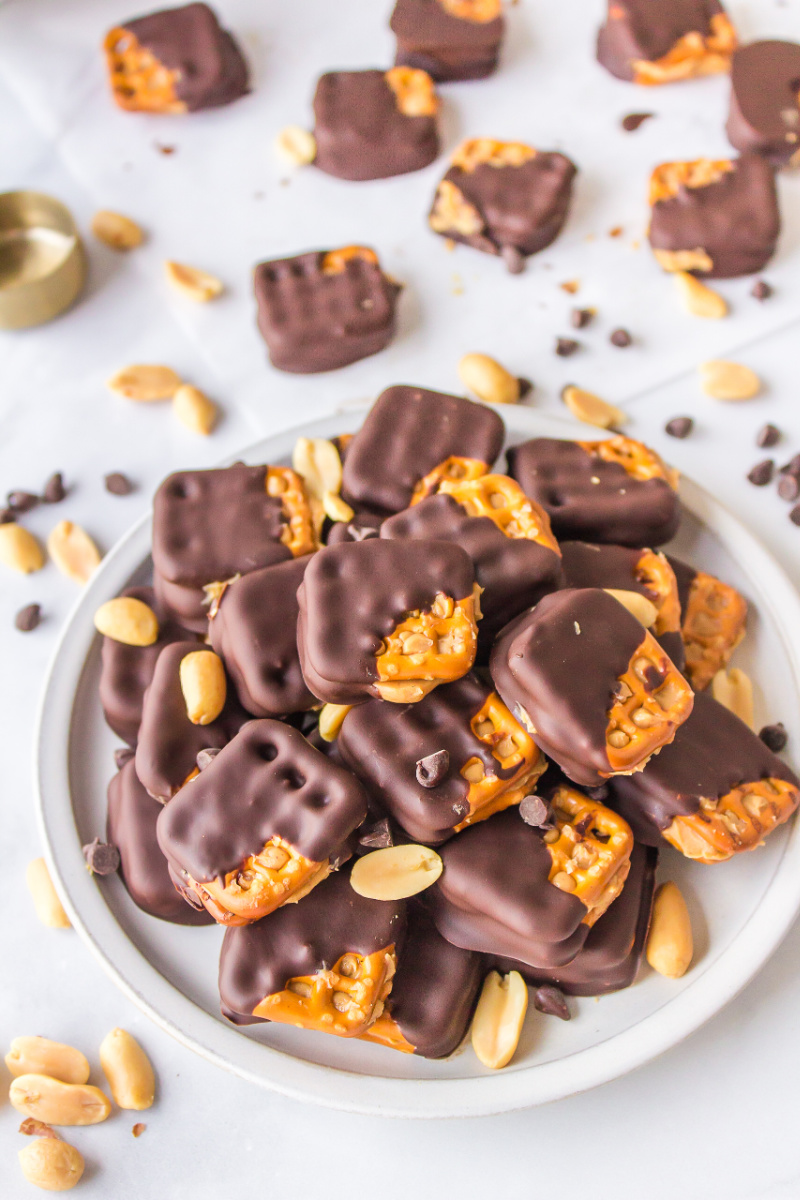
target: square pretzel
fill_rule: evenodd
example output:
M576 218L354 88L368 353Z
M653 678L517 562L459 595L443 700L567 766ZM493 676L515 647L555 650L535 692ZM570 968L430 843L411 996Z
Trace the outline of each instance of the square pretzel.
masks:
M551 797L555 827L543 835L552 859L549 881L557 887L578 897L588 909L583 923L592 926L621 892L630 869L630 858L634 844L631 829L624 819L605 806L591 799L579 790L564 784L555 789Z

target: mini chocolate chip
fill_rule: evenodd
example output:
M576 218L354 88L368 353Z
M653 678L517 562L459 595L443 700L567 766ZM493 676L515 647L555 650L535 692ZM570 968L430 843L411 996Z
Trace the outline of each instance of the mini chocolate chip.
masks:
M786 474L781 477L778 483L778 495L785 501L791 502L797 499L800 494L800 480L797 476Z
M14 513L19 514L26 513L38 505L40 501L39 495L21 490L15 490L7 494L7 505Z
M50 504L61 502L66 496L66 490L64 486L62 472L55 472L48 479L43 490L42 497L43 501Z
M96 837L92 842L82 847L84 857L91 875L106 876L117 871L120 865L120 855L117 847L109 843L102 842Z
M623 328L618 328L612 332L609 339L611 344L619 348L625 348L631 345L633 340L629 332Z
M797 505L790 511L789 516L790 520L796 525L800 525L800 505Z
M788 736L784 724L780 722L775 724L765 726L760 730L758 735L762 742L772 751L776 753L780 752L786 747L788 740Z
M134 489L133 483L129 480L127 476L119 472L116 472L105 475L104 479L104 484L107 491L114 495L122 496L130 494Z
M759 447L766 448L770 448L777 444L781 437L781 432L777 427L771 424L767 423L758 432L756 439L756 443Z
M656 115L651 112L640 112L638 113L631 113L623 117L621 121L621 126L624 131L629 132L635 131L645 122Z
M353 541L359 542L369 538L378 536L378 531L371 527L363 527L350 523L347 528L347 531Z
M41 620L41 609L39 604L34 603L26 606L19 610L15 617L15 627L22 632L29 632L34 630L39 624Z
M529 379L525 377L518 377L519 391L519 399L521 400L533 390L534 386L533 382Z
M797 454L779 469L781 474L800 475L800 454Z
M748 480L755 486L762 487L770 483L774 475L775 467L774 459L767 459L761 461L752 468L747 476Z
M121 770L131 759L135 757L135 751L130 747L127 746L123 747L118 747L114 752L114 761L118 770Z
M358 839L358 845L367 851L388 848L394 844L390 823L386 817L363 830Z
M572 1018L563 992L557 987L553 985L542 985L535 990L533 994L534 1007L540 1012L567 1021Z
M550 805L541 797L534 794L524 796L519 805L519 815L526 824L538 828L544 828L552 825L552 811Z
M448 751L443 749L422 758L416 762L416 778L418 783L425 788L434 788L442 782L448 773L450 757Z
M525 268L525 257L517 247L512 245L504 245L501 250L501 256L510 274L515 275L522 273Z
M220 748L212 747L200 749L196 756L196 763L197 767L200 772L204 771L213 761L220 752Z
M563 338L560 337L556 339L555 352L559 357L569 357L579 350L580 346L579 342L573 339Z
M585 328L592 322L594 315L593 310L589 309L572 308L570 315L570 321L573 327L577 329Z
M603 783L593 787L587 787L583 789L590 798L598 802L605 802L609 797L610 793L610 789L608 784Z
M759 279L754 284L751 290L751 296L760 301L763 301L771 297L773 293L773 288L764 279Z
M683 416L670 419L665 426L665 431L668 435L679 439L683 439L689 436L693 429L694 423L691 417Z
M2 508L0 511L0 524L13 523L15 520L15 515L10 508Z

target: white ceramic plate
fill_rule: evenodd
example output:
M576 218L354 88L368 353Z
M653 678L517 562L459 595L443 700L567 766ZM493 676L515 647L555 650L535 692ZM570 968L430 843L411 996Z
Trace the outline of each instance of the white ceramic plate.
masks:
M666 846L659 875L678 879L692 909L697 952L694 966L681 981L667 981L644 968L634 987L604 998L571 1001L575 1019L568 1023L536 1016L528 1020L514 1063L500 1073L485 1071L468 1048L444 1062L433 1062L359 1042L268 1024L235 1030L219 1016L216 983L220 928L178 928L150 917L133 906L119 878L93 879L85 868L80 846L105 830L105 788L113 772L114 738L103 722L98 698L99 640L92 625L95 608L133 581L147 579L151 530L145 517L105 559L77 602L55 653L41 705L36 766L40 818L49 865L71 921L115 981L154 1021L205 1058L246 1078L295 1097L363 1113L413 1117L483 1115L538 1104L591 1088L644 1064L697 1029L741 989L777 947L800 908L800 837L794 824L778 831L764 848L713 868L690 863ZM685 480L680 491L688 513L674 549L738 586L752 603L747 639L735 657L756 682L756 711L759 724L782 719L790 733L790 744L800 745L800 600L780 568L750 533L697 485ZM298 434L328 437L357 428L364 414L350 411L258 443L241 456L251 462L286 461ZM523 408L504 409L510 443L532 436L578 436L578 427Z

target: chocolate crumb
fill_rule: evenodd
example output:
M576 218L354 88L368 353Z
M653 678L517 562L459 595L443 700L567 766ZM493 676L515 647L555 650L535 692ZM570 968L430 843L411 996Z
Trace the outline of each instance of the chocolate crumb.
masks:
M118 747L114 752L114 762L119 771L135 756L135 751L130 747L126 746L124 747Z
M800 505L797 505L790 511L789 516L790 520L796 525L800 525Z
M196 763L197 767L200 772L204 771L213 761L220 752L220 748L212 747L200 749L196 756Z
M694 423L692 417L683 416L674 418L667 422L664 428L666 433L674 438L683 439L689 436L693 429Z
M45 503L51 504L60 502L65 498L67 493L63 481L63 477L61 472L55 472L48 479L43 490L42 499Z
M132 1129L132 1133L135 1139L136 1138L140 1137L146 1129L146 1123L138 1122L133 1125Z
M570 315L570 320L573 327L577 329L584 328L590 324L595 315L594 310L588 309L572 308Z
M134 486L127 476L120 472L114 472L104 476L104 486L109 493L120 496L128 495L134 490Z
M120 856L119 851L115 845L108 843L102 842L96 837L92 842L82 847L84 857L90 873L94 875L103 876L110 875L117 871L120 865Z
M388 848L394 844L390 824L388 818L383 818L364 830L358 839L358 845L366 851Z
M580 346L579 342L573 339L563 338L559 337L556 341L555 348L555 353L561 357L569 357L579 350Z
M609 339L612 345L619 348L625 348L631 345L633 340L629 332L623 328L618 328L612 332Z
M501 256L509 273L516 276L525 270L525 257L516 246L508 244L503 246L501 250Z
M773 295L773 288L764 279L759 279L754 284L751 290L751 296L759 301L763 301L769 298Z
M540 1012L567 1021L572 1018L563 992L557 987L553 985L542 985L534 991L533 998L534 1007Z
M41 618L41 609L39 604L33 603L24 607L17 612L14 623L17 630L21 632L31 632L40 624Z
M797 476L790 474L785 474L780 478L777 489L779 497L786 501L791 502L797 499L800 494L800 480Z
M0 511L0 524L13 523L15 520L15 515L10 508L2 508Z
M553 824L551 806L541 797L534 794L524 796L519 805L519 815L526 824L538 828L551 828Z
M525 377L518 377L519 391L519 396L520 400L529 394L533 390L534 386L533 382L529 379Z
M748 480L755 486L762 487L770 483L774 475L775 467L774 459L766 459L755 465L750 471L747 476Z
M781 752L786 746L788 741L788 735L782 722L765 726L760 730L758 735L760 739L772 752L777 753Z
M421 786L429 789L438 786L445 778L448 772L450 759L448 751L443 749L422 758L416 762L416 779Z
M9 509L15 514L22 514L27 512L34 508L39 504L40 500L39 496L33 493L20 490L11 491L7 496L7 504Z
M626 132L635 132L643 123L657 115L651 112L639 112L637 113L630 113L623 117L620 123L622 129Z
M796 455L783 466L779 469L781 474L800 475L800 454Z
M765 448L769 448L777 444L781 437L781 432L777 427L767 422L758 432L756 439L756 444L760 447Z

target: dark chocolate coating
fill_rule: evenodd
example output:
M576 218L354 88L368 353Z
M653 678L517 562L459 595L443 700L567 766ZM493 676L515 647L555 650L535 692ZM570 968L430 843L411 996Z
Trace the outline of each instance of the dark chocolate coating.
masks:
M443 494L429 497L412 507L389 518L381 528L381 537L390 539L447 540L462 546L472 559L478 584L482 587L481 606L483 617L479 625L479 648L487 656L497 632L523 610L534 605L545 595L563 585L561 560L555 551L530 539L508 537L490 518L470 516L454 497Z
M326 544L330 546L343 542L364 540L365 536L377 535L385 518L385 513L376 512L363 506L351 504L354 510L354 518L348 522L338 522L332 523L326 538Z
M99 687L100 700L106 722L116 734L131 746L135 746L141 722L144 693L152 678L158 656L165 645L178 640L185 640L186 633L172 622L157 602L152 587L130 587L120 594L141 600L155 611L159 622L159 637L153 645L144 647L126 645L108 637L103 637L101 657L102 666Z
M381 70L327 72L319 78L314 99L315 135L317 146L315 165L326 173L342 179L357 181L386 178L422 169L434 161L440 151L436 115L408 116L399 110L395 94Z
M504 30L504 18L500 16L489 22L478 22L456 17L447 12L437 0L397 0L390 22L390 27L397 40L396 64L425 69L435 80L443 82L484 78L495 70Z
M298 730L274 719L250 721L196 778L170 801L159 818L158 843L177 875L185 872L198 882L220 879L243 864L248 857L259 853L274 836L279 836L312 862L326 862L365 818L368 800L361 784L353 775L313 748Z
M686 615L691 587L698 573L695 568L672 555L667 555L668 561L674 572L678 586L678 594L682 618Z
M187 631L205 636L208 631L208 614L209 608L207 596L202 587L189 587L169 582L154 569L153 576L153 585L155 598L162 608Z
M223 1016L237 1024L250 1024L265 1019L252 1016L254 1008L266 997L283 991L290 979L312 975L331 967L345 954L350 952L366 956L392 945L401 950L406 928L406 901L391 902L370 900L359 896L350 886L349 871L337 871L319 884L298 904L284 905L266 918L246 926L228 928L223 939L220 961L219 986Z
M442 937L429 915L420 904L409 907L408 933L393 984L387 1009L416 1054L428 1058L444 1058L453 1053L465 1038L475 1009L484 974L484 963L481 955L455 946Z
M518 481L524 492L548 512L557 540L582 540L638 547L661 545L676 534L680 518L680 506L677 494L664 479L636 480L618 463L608 462L582 448L577 442L557 439L534 438L508 450L509 474Z
M350 258L341 272L323 273L322 261L327 251L312 251L284 259L265 261L256 266L254 276L258 328L267 345L271 363L278 369L294 373L316 373L339 368L383 350L394 336L396 302L401 288L384 274L379 264L357 256Z
M658 202L652 206L649 239L653 249L672 251L704 249L714 264L711 270L698 273L711 278L727 278L750 274L761 270L774 254L780 229L780 217L773 167L758 154L742 154L720 180L702 187L681 187L676 196Z
M800 149L800 44L776 40L753 42L737 50L733 56L731 72L731 97L726 132L731 144L741 152L754 152L763 156L776 167L785 166Z
M311 558L299 591L298 647L303 675L312 693L325 702L357 703L367 698L378 677L375 657L381 643L412 610L430 610L437 594L441 592L457 601L471 596L475 575L468 554L458 546L445 542L426 542L423 549L414 543L373 538L358 542L347 542L323 549Z
M161 10L124 23L120 26L135 36L142 47L150 51L164 67L179 72L175 84L176 97L191 111L223 106L249 93L248 67L239 47L229 32L221 28L213 10L205 3L192 3L179 8Z
M156 823L163 806L148 794L136 776L134 763L131 759L111 780L108 790L107 839L119 849L121 877L135 904L150 915L176 924L191 925L214 924L213 918L204 910L198 911L186 903L175 887L170 876L167 862L158 845L156 834Z
M303 681L297 648L297 630L298 608L296 593L310 558L302 557L249 573L226 588L216 614L209 624L211 646L223 659L236 688L240 702L247 711L258 717L276 717L309 710L316 702Z
M558 235L566 219L571 198L572 182L578 168L562 153L538 151L534 157L521 165L497 167L484 162L468 172L457 166L451 167L444 177L458 188L467 201L477 210L484 222L482 231L473 235L464 235L447 229L442 236L491 254L499 254L509 246L526 256L537 253L551 244Z
M517 768L503 770L488 746L475 736L469 724L492 691L471 674L454 683L440 686L416 704L398 705L372 700L353 709L346 717L336 743L345 761L364 782L368 790L413 839L428 845L437 845L451 836L454 828L468 815L468 781L459 773L470 758L479 758L488 774L509 779ZM416 779L416 762L443 749L449 754L449 767L441 783L431 788L421 786Z
M724 11L718 0L609 0L607 22L599 29L597 45L597 60L611 73L618 78L628 81L634 80L634 62L638 60L654 62L664 57L685 33L696 32L706 37L712 32L711 17Z
M600 589L569 589L546 596L534 610L519 617L500 634L493 649L490 666L496 689L511 712L527 727L519 712L524 709L537 732L532 735L542 751L557 763L574 782L595 787L610 770L606 745L606 730L617 681L627 670L631 659L645 637L643 627L619 602Z
M692 815L698 811L701 798L718 799L740 785L772 777L798 785L798 779L785 762L770 750L744 722L705 692L696 692L692 713L677 730L674 741L652 758L643 771L611 780L611 798L608 803L629 822L638 841L658 846L661 832L679 815Z
M343 470L343 493L347 499L387 513L397 512L409 506L415 486L438 465L451 456L473 458L492 466L503 445L504 429L502 419L491 407L448 394L405 385L396 385L381 393L349 447Z
M438 931L455 945L481 952L504 955L537 966L556 967L571 961L582 947L590 928L582 922L587 910L578 897L562 891L547 880L552 861L541 830L527 825L513 808L465 830L440 850L445 868L438 882L426 895Z
M239 705L232 687L228 685L226 704L220 716L208 725L195 725L189 719L179 677L180 663L187 654L204 648L196 642L183 642L169 644L159 653L152 679L145 693L135 761L137 774L148 793L165 804L195 768L197 752L205 748L223 748L250 716Z
M580 996L596 996L624 989L634 982L642 960L652 909L658 850L636 844L631 854L629 874L621 893L590 930L583 947L572 962L562 967L546 970L508 959L495 958L492 965L503 972L517 969L532 985L555 984L566 994Z

